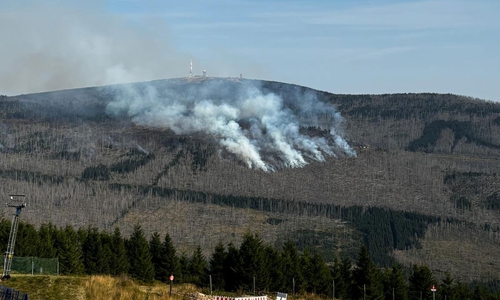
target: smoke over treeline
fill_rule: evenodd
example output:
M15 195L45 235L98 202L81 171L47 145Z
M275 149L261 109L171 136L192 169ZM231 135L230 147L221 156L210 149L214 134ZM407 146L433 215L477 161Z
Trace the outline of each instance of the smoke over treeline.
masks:
M248 167L268 171L283 167L295 168L304 166L310 161L325 161L325 156L356 155L343 137L343 119L335 107L319 101L314 93L310 92L303 93L298 90L287 91L287 97L281 97L262 88L259 81L242 80L237 82L219 79L207 79L182 85L182 88L155 84L129 85L111 86L106 88L114 96L114 100L108 104L106 111L109 115L131 117L133 122L139 125L157 128L167 128L178 134L204 133L216 139L224 149L242 159ZM307 128L315 128L315 134L308 134Z

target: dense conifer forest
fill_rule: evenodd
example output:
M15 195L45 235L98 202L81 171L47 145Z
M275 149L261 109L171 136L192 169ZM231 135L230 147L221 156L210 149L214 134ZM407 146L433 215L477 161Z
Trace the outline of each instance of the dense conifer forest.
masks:
M286 241L278 248L265 244L257 234L247 233L243 236L239 248L232 243L225 245L220 241L207 257L198 245L191 253L178 253L169 234L162 236L157 232L148 237L139 225L135 226L131 235L126 239L116 227L111 234L93 227L75 229L71 226L59 228L51 224L42 224L38 230L32 225L21 221L16 256L29 256L40 255L47 258L58 257L60 264L60 273L64 275L96 275L100 274L120 276L127 275L140 281L147 282L159 281L168 283L170 275L174 275L176 283L192 283L201 288L209 288L210 276L216 293L225 291L264 294L283 292L290 294L317 294L331 299L335 288L335 299L415 299L431 299L432 295L431 286L437 287L436 299L475 299L488 300L500 299L500 281L463 283L448 272L438 279L426 265L414 265L410 268L406 268L397 263L384 268L373 262L367 246L361 246L354 258L335 256L333 262L327 263L322 255L313 249L307 248L301 251L293 241ZM3 219L0 223L0 241L7 241L10 222Z

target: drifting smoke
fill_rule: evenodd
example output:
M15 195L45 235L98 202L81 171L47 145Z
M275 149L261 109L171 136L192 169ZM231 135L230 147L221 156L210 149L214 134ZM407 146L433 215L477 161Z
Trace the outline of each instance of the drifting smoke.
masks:
M28 5L22 1L4 1L0 6L0 36L2 37L0 63L0 94L11 95L83 87L142 81L163 78L187 76L189 60L194 58L195 67L202 64L191 54L182 52L171 43L170 29L162 18L153 16L143 17L138 21L124 15L103 12L100 1L85 1L79 6L75 1L50 0ZM245 75L259 77L259 68L248 68L249 63L226 56L219 61L215 58L202 63L214 76L226 76L238 74L243 70Z
M213 79L187 85L185 89L159 88L152 85L147 85L140 88L128 86L114 87L116 98L107 105L107 113L117 116L129 115L136 124L158 128L167 128L178 134L204 133L216 138L225 149L239 157L250 168L272 171L281 166L292 168L303 167L309 160L324 161L325 155L334 156L341 154L354 156L355 153L341 135L343 119L333 106L321 102L312 94L298 95L284 99L273 93L267 93L255 82L245 81L238 83ZM329 132L328 136L309 136L301 132L301 128L312 126Z

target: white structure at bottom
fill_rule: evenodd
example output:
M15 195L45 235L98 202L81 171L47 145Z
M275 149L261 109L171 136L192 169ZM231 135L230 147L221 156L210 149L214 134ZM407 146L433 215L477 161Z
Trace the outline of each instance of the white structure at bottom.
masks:
M260 296L252 297L254 296L244 297L236 297L218 296L213 296L213 300L267 300L267 296Z

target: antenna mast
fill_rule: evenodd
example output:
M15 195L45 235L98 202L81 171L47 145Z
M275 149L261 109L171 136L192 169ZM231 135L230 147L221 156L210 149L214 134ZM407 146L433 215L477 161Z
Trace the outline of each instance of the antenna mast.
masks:
M6 206L11 207L16 207L16 212L13 216L9 238L7 249L5 253L4 264L2 279L6 279L10 278L10 274L12 262L13 257L18 225L19 221L19 216L22 209L26 207L26 202L19 205L15 205L9 204ZM14 197L26 197L22 194L9 194L11 200L14 200Z
M190 68L189 77L192 77L192 73L193 65L192 60L191 58L190 64Z

